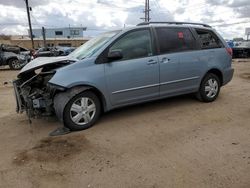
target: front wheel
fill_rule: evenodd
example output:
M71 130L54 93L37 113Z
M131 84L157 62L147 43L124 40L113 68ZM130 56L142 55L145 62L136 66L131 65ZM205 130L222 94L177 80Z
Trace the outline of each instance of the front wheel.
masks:
M11 58L8 62L10 69L14 70L18 70L22 68L22 64L21 63L18 59L14 58L12 60Z
M95 121L96 122L100 115L101 111L101 107L100 102L98 98L93 92L87 91L77 95L71 99L70 99L65 108L63 113L63 117L64 125L70 129L74 131L87 129L88 128L94 125Z
M218 97L220 90L220 80L217 75L216 75L212 73L208 73L203 79L200 86L199 90L196 95L199 100L205 102L213 102Z

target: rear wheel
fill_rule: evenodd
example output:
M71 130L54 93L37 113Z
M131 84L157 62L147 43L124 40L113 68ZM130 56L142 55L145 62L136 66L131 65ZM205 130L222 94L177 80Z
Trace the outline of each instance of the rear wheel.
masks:
M65 108L63 114L64 125L70 129L73 130L83 130L88 128L94 125L94 124L98 119L100 115L101 111L101 107L100 102L97 96L93 93L89 91L87 91L77 95L71 99L70 99Z
M201 83L200 88L196 95L199 100L205 102L213 102L218 97L220 90L220 80L217 75L216 75L212 73L208 73L204 78Z
M22 65L18 59L14 58L12 60L11 58L8 62L10 69L17 70L21 69L22 67Z

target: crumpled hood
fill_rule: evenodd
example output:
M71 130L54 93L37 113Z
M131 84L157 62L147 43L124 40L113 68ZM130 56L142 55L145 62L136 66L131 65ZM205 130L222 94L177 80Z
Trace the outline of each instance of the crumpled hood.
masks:
M58 57L39 57L33 60L24 66L19 73L18 76L24 73L32 71L40 68L45 66L45 65L57 63L68 63L68 61L75 61L77 60L73 60L68 56L62 56Z

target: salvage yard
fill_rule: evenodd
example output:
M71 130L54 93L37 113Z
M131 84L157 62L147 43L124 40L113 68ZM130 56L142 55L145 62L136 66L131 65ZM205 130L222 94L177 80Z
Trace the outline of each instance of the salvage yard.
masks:
M34 119L30 125L25 114L15 114L15 102L12 85L8 82L15 78L17 71L2 69L0 71L0 187L26 187L95 187L108 188L129 187L133 188L184 187L196 188L205 187L246 188L250 187L250 60L242 59L234 61L233 65L235 72L233 80L223 88L217 100L212 103L201 103L188 95L115 110L103 115L96 125L87 130L56 137L49 137L48 134L60 125L55 118Z

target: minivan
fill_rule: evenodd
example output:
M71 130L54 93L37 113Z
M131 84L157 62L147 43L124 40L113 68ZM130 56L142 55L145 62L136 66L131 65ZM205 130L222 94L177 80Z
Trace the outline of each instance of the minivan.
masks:
M233 77L232 58L232 50L218 33L208 25L196 23L176 22L145 22L131 28L104 33L90 40L65 57L39 57L28 64L18 73L18 79L13 81L17 104L17 112L26 111L29 117L49 115L56 114L59 120L63 122L64 126L72 130L82 130L91 127L98 119L102 112L106 112L116 108L179 95L194 93L201 102L212 102L218 97L221 87L227 84Z

